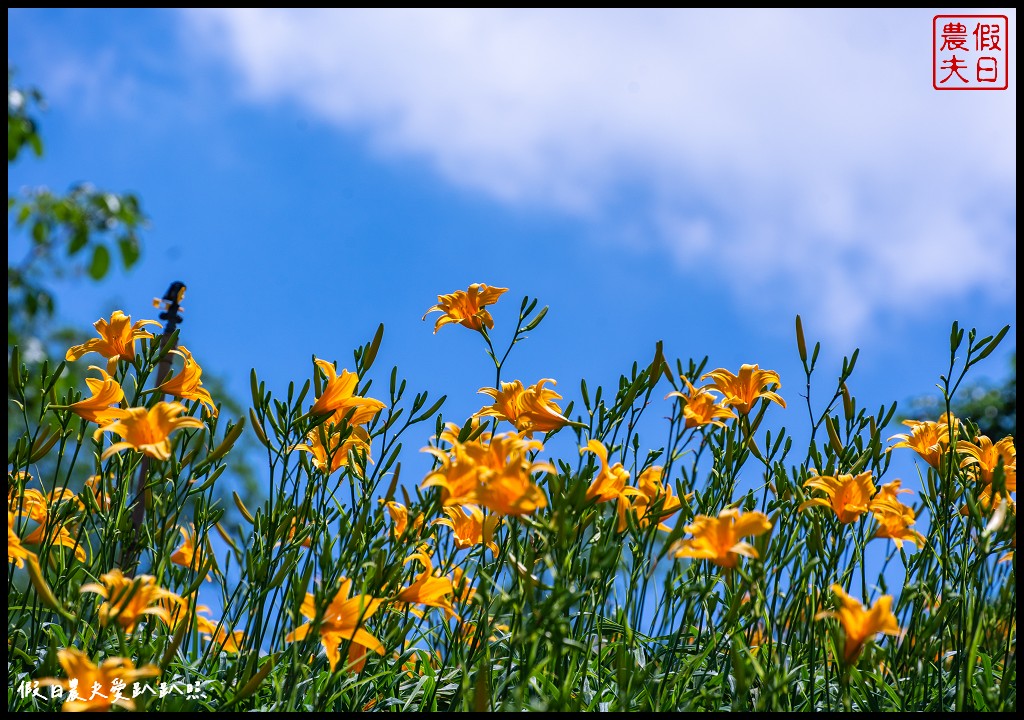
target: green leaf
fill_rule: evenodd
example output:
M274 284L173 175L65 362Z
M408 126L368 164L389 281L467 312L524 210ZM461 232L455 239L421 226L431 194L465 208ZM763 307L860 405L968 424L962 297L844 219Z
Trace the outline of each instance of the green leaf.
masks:
M130 269L138 260L140 256L139 244L137 238L133 235L123 237L119 238L118 244L123 264L125 269Z
M94 280L100 280L107 274L110 264L110 253L104 245L99 245L94 248L91 261L88 270L90 277Z
M37 245L43 245L47 243L48 237L48 229L44 222L37 220L35 221L32 226L31 232L33 240Z
M85 247L88 242L89 236L88 230L83 224L74 229L68 249L68 254L73 255Z

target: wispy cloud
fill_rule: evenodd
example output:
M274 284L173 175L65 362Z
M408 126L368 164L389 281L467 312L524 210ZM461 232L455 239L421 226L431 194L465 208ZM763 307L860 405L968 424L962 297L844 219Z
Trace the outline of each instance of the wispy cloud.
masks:
M325 121L367 134L377 151L422 157L446 180L509 203L555 208L635 238L638 229L682 267L702 266L741 299L757 298L767 307L811 309L829 332L841 337L860 330L879 313L925 314L932 304L978 292L997 300L1015 297L1015 82L1004 92L935 92L931 87L931 14L923 11L353 11L259 9L185 11L190 36L236 68L243 96L254 102L291 102Z

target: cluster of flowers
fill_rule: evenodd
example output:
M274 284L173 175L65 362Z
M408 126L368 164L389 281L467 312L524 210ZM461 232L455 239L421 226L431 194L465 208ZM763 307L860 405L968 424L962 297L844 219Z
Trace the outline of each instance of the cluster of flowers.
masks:
M534 434L552 434L573 423L560 408L554 380L545 378L529 386L518 380L479 390L493 402L477 411L467 426L446 425L437 446L423 448L437 460L420 487L438 488L445 517L433 521L450 529L458 550L484 545L497 555L496 532L506 518L529 515L548 507L548 499L535 477L541 473L557 474L554 465L536 459L545 446ZM158 461L169 459L173 431L204 426L179 402L157 402L151 407L121 407L126 396L114 376L119 360L134 361L136 340L154 337L144 329L155 321L135 322L119 311L95 324L100 337L68 350L68 361L94 351L109 360L106 369L90 366L101 375L87 380L92 396L62 408L98 425L96 440L110 432L122 438L102 452L102 461L123 450L133 450ZM347 669L361 671L369 650L382 655L386 648L364 625L382 607L421 613L415 606L440 608L450 619L475 591L457 568L450 577L435 571L429 545L420 545L404 562L423 566L410 584L383 598L355 591L351 579L342 579L336 592L318 609L315 595L307 592L300 611L310 621L291 630L286 641L300 641L317 631L333 671L340 664L342 647L348 646ZM322 359L314 360L325 381L308 414L316 427L291 450L309 453L315 466L328 476L371 452L368 426L386 404L357 394L359 376ZM226 652L236 652L244 638L201 614L210 610L160 587L150 575L127 579L115 568L80 589L104 598L98 612L102 625L116 622L129 634L143 617L154 617L172 627L187 619ZM677 498L660 465L647 467L630 486L631 475L620 462L611 462L609 446L591 438L579 452L595 457L585 498L595 503L615 502L619 533L632 526L670 531L666 522L689 498ZM878 524L875 537L922 546L926 538L914 528L915 512L898 498L907 492L898 480L876 488L870 472L809 477L803 486L822 494L800 504L799 512L828 507L844 525L870 512ZM960 465L982 485L981 502L989 510L1015 492L1015 449L1011 437L995 443L982 435L976 443L957 437L962 432L956 419L945 416L937 422L906 421L912 430L891 447L910 447L938 469L952 444L962 458ZM679 401L686 428L721 427L750 413L760 401L785 407L779 374L745 363L736 374L722 367L701 376L710 383L697 388L684 376L685 390L666 395ZM772 532L772 522L764 513L725 507L716 516L696 515L683 529L686 535L669 549L673 557L706 560L730 572L744 558L758 559L758 550L747 540ZM83 502L68 490L51 497L26 487L21 477L9 492L9 561L20 567L36 558L27 547L44 541L71 548L80 561L87 559L71 528L53 508L66 501ZM901 631L891 610L892 596L882 595L868 608L834 584L838 610L817 615L837 618L845 632L844 660L854 663L864 645L879 633L895 635ZM508 289L479 284L441 297L428 312L441 312L433 331L455 323L484 334L495 325L488 310ZM200 403L211 416L218 410L202 385L200 368L186 347L171 351L183 359L183 369L150 391ZM159 671L153 665L135 669L127 658L111 658L98 667L76 649L64 649L59 660L69 678L90 680L115 672L126 678L152 677ZM424 518L409 519L409 509L395 501L386 503L395 538L418 539ZM192 532L180 529L185 541L171 560L186 567L198 567ZM15 530L15 520L21 516L39 525L23 539ZM89 491L96 499L105 496L99 483ZM515 429L497 433L499 422L508 422ZM67 685L69 681L50 678L40 682Z

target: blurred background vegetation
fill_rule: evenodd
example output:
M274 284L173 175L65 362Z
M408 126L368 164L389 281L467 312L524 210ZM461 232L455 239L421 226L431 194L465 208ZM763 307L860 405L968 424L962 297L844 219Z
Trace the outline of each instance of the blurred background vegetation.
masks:
M8 365L13 347L18 346L21 361L34 373L45 360L52 367L63 360L67 348L94 335L91 327L69 327L61 322L53 282L64 278L85 278L101 284L118 263L126 272L135 266L143 251L142 235L149 222L138 196L130 192L111 192L85 183L77 184L63 194L46 187L20 188L8 181ZM40 89L18 85L15 68L8 64L8 168L27 159L42 157L45 149L39 116L45 109L45 98ZM239 450L231 454L231 470L246 495L260 494L249 452L257 447L254 440L243 433ZM226 383L214 371L204 368L203 382L228 416L244 417L244 407L226 392ZM60 396L70 388L83 388L87 363L67 364L55 389ZM8 402L8 437L19 435L21 409ZM12 255L11 238L24 237L27 250L20 258ZM29 397L29 415L33 414L38 397ZM162 296L167 287L152 288L154 297ZM230 513L235 509L231 503L226 503Z

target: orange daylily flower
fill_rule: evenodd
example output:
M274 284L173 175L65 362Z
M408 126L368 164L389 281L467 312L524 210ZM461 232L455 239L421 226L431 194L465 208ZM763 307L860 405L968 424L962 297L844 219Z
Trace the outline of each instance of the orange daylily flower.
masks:
M113 500L105 482L102 476L98 475L92 475L84 481L84 486L90 488L98 506L102 510L110 510ZM79 503L84 507L85 505L79 497Z
M938 422L930 421L904 420L903 424L911 428L911 432L907 434L898 434L888 438L891 440L899 438L901 442L895 443L891 448L907 447L914 450L932 467L938 469L941 458L945 454L950 438L950 426L952 426L955 441L960 425L954 416L943 413Z
M31 488L27 488L19 495L15 486L9 486L9 511L13 512L18 515L25 516L38 523L45 524L48 520L50 509L64 501L73 500L81 507L83 506L72 491L66 489L52 491L49 495L44 495L41 491Z
M170 619L168 626L176 630L180 623L187 621L191 617L195 617L195 627L202 627L206 619L199 615L200 612L211 612L210 607L203 605L195 605L193 610L193 601L190 596L181 597L172 593L157 600L156 605L166 610Z
M454 591L451 579L446 577L433 575L433 564L428 554L424 552L415 552L403 562L419 561L425 568L408 587L403 588L396 596L396 601L408 604L416 603L430 607L438 607L443 609L450 617L455 615L452 599Z
M599 441L591 439L584 448L579 449L581 454L588 452L595 454L600 461L601 469L589 487L586 496L588 500L595 499L600 503L609 501L621 497L625 488L625 484L629 477L629 473L619 462L609 468L608 459L608 449Z
M343 641L349 640L349 667L355 672L360 672L365 664L365 654L367 649L383 655L385 649L378 639L362 628L363 622L375 613L383 600L364 595L351 596L352 580L343 579L337 592L325 610L318 629L332 671L334 671L340 658L340 646ZM316 618L315 596L307 592L301 607L301 613L312 621ZM288 634L284 640L290 642L305 639L312 627L312 623L305 623Z
M19 495L17 488L9 486L9 511L25 516L39 523L46 523L50 502L41 491L31 488L25 488L23 493Z
M203 388L201 379L202 369L185 346L181 346L177 349L169 351L180 356L184 359L184 366L180 372L159 385L156 389L165 394L169 394L184 399L198 401L204 405L211 415L216 416L218 412L211 395L207 389Z
M1016 492L1016 454L1013 436L1008 436L994 444L988 436L980 435L977 439L977 444L964 440L958 441L956 447L958 452L966 456L962 459L960 464L961 468L969 468L974 471L980 483L991 486L993 480L993 476L1001 461L1005 479L1006 492Z
M16 516L23 516L37 523L37 527L19 542L28 545L41 545L48 541L48 544L72 548L75 556L80 562L85 562L87 558L85 549L72 535L72 525L65 519L60 521L49 511L65 500L74 500L81 509L82 504L72 491L66 489L51 492L48 496L36 489L26 488L19 497L14 486L9 486L9 512ZM53 534L53 524L56 524L56 534Z
M680 499L675 496L671 485L662 482L663 466L652 466L643 471L638 478L636 492L629 496L628 503L620 501L618 506L619 514L618 532L623 532L627 527L626 512L634 512L639 528L645 528L653 522L658 524L658 528L669 532L671 528L662 521L674 514L681 505ZM655 504L660 502L660 510L654 511Z
M72 548L76 559L84 563L87 559L85 548L71 535L71 530L65 522L58 525L56 535L51 535L49 528L49 523L43 523L27 535L22 542L28 545L41 545L48 540L50 545L57 545Z
M723 368L719 368L703 375L701 379L711 378L715 388L725 396L724 405L732 405L740 414L748 414L758 398L762 398L775 402L784 408L786 407L785 400L775 392L766 388L773 385L775 391L781 387L781 382L777 372L759 369L758 365L742 364L738 376Z
M457 567L452 570L452 583L454 594L454 601L462 605L468 604L476 594L476 590L471 584L461 568Z
M385 507L392 521L392 530L396 538L404 535L408 526L408 509L400 503L392 501L385 504ZM421 513L413 520L413 528L418 531L422 527L423 521L423 517Z
M1015 513L1016 515L1015 505L1008 505L1007 511L1013 515L1014 515L1014 529L1011 541L1011 550L997 560L997 564L1012 561L1015 556L1016 541L1015 520Z
M334 414L327 424L340 425L342 421L351 411L352 415L347 422L351 426L363 425L370 422L377 413L385 407L384 403L376 399L362 397L354 394L359 381L358 375L343 369L339 376L333 364L325 360L315 359L315 363L328 379L322 392L309 411L310 415Z
M8 563L15 563L16 568L23 568L25 560L36 556L33 552L24 547L19 537L15 531L15 515L8 511Z
M122 358L132 363L135 357L135 341L142 338L153 338L152 334L142 328L148 325L160 326L159 322L151 320L140 320L132 324L131 317L126 315L120 310L115 310L109 321L100 318L93 325L101 337L90 339L84 344L71 347L66 354L66 361L77 361L82 356L91 352L97 352L108 359L107 371L112 374L116 368L118 360Z
M798 507L798 511L817 506L828 507L834 510L841 523L847 524L856 520L869 509L871 498L876 491L869 470L855 476L848 474L841 474L837 477L827 476L815 476L806 481L802 486L820 490L826 493L827 498L815 498L805 501Z
M870 509L879 525L874 537L892 539L900 549L904 540L914 543L917 547L923 547L925 542L924 535L910 527L915 521L915 513L913 509L899 501L897 495L912 492L900 489L901 481L897 480L881 487L877 495L871 500Z
M729 418L736 419L737 415L732 409L718 404L713 394L706 388L696 389L686 377L682 377L689 391L685 394L679 391L674 391L667 394L666 399L670 397L679 397L683 402L683 416L685 420L684 428L700 427L710 424L725 428L725 423L718 418Z
M369 461L370 439L368 432L363 427L353 426L346 436L341 430L320 426L312 430L307 436L308 443L295 445L292 449L308 452L313 455L313 463L322 472L329 475L343 467L349 466L350 453L354 451L364 453ZM326 435L326 446L323 440Z
M214 645L220 646L220 650L230 653L238 653L241 648L241 644L244 638L244 630L238 630L228 633L224 626L215 621L200 614L200 612L210 613L210 609L205 606L197 606L195 617L195 627L199 633L211 639Z
M203 428L204 424L200 419L181 415L188 409L180 403L160 401L153 408L137 407L121 410L118 418L94 432L93 439L99 439L103 433L112 432L122 437L123 441L115 443L105 450L101 456L103 462L112 455L127 449L137 450L157 460L166 460L170 458L171 450L170 434L175 431L187 428Z
M1016 452L1013 436L1008 436L994 444L988 436L980 435L977 439L977 444L964 440L958 441L956 447L958 452L965 456L960 460L960 467L966 469L981 487L978 490L978 504L981 510L986 513L997 507L1004 498L1004 494L993 488L994 475L998 467L1002 466L1006 500L1011 508L1016 502L1009 495L1016 492ZM961 509L961 514L965 516L970 514L969 506L965 504Z
M518 431L531 438L534 432L550 432L558 429L570 422L561 412L561 408L554 401L562 398L554 390L544 388L545 383L556 384L554 380L545 378L539 381L535 385L525 388L519 380L509 383L502 382L500 391L494 388L481 388L478 392L489 396L495 401L493 405L482 409L476 413L474 417L495 417L512 423Z
M229 633L222 625L213 635L211 639L212 643L220 648L224 652L235 654L241 652L242 644L244 640L244 630L235 630Z
M197 553L195 546L195 528L193 524L190 531L182 527L178 528L183 538L183 543L170 557L171 562L190 569L199 570L206 561L206 557L213 557L212 550L207 539ZM211 576L208 572L206 580L212 580Z
M93 396L67 406L69 410L88 421L100 424L106 423L116 419L121 409L110 407L124 399L124 392L119 383L105 370L96 366L89 366L89 369L96 370L102 375L102 379L89 378L85 380Z
M507 292L507 288L490 287L485 284L471 284L466 291L460 290L448 295L438 295L438 303L427 310L422 319L425 320L430 313L437 311L442 313L435 324L434 333L447 324L457 323L470 329L480 331L484 325L489 329L494 327L493 319L484 306L495 304L503 293Z
M134 700L123 695L120 690L112 692L111 687L116 682L123 687L130 687L140 679L160 676L160 669L151 663L136 669L130 659L118 657L105 659L99 666L92 663L84 653L74 648L58 649L58 660L68 679L46 678L39 680L40 686L57 686L69 691L73 683L78 692L74 698L69 692L62 706L63 712L94 711L109 711L116 705L132 711L137 708ZM93 692L93 688L98 688L100 692Z
M290 526L287 533L287 540L293 540L298 532L309 525L305 519L297 518L292 518ZM313 539L313 535L311 532L308 536L307 534L300 544L300 547L311 548Z
M541 471L552 473L556 472L551 463L531 462L527 453L542 450L544 446L540 442L523 438L512 432L492 436L488 433L482 433L475 439L462 443L458 441L460 427L450 423L442 433L441 440L451 444L450 450L431 447L422 449L440 459L441 466L427 475L421 487L436 486L442 488L442 502L445 506L476 505L485 507L501 515L524 515L546 506L548 501L543 492L531 479L532 474Z
M443 665L443 657L439 650L435 650L433 654L427 655L426 660L419 654L414 654L402 664L401 671L409 678L423 677L424 672L424 666L428 665L436 671L440 669ZM400 660L400 655L396 652L393 656L396 661ZM367 705L372 708L376 703L375 699ZM363 710L369 709L365 704Z
M844 662L853 663L859 655L864 645L878 634L899 635L901 631L896 618L891 611L893 597L884 595L877 599L870 609L866 609L860 602L846 593L840 585L834 583L831 588L840 601L841 606L837 612L825 611L817 614L816 619L831 617L838 618L844 630L846 638L844 650Z
M758 536L771 530L772 524L766 515L757 511L742 513L737 508L728 508L721 511L717 518L698 514L691 523L684 528L686 532L691 533L694 537L678 542L674 549L674 556L709 560L718 566L730 569L736 567L740 555L757 559L758 554L755 548L747 542L742 542L740 538Z
M242 644L244 640L244 630L235 630L229 633L221 626L212 638L212 642L216 645L220 646L220 649L225 652L235 654L241 652Z
M455 545L457 549L468 549L480 544L484 544L496 555L500 552L493 538L496 528L500 525L502 520L500 516L492 514L485 517L483 513L478 507L470 506L464 508L456 506L443 508L448 518L437 519L434 524L447 526L453 530ZM468 509L469 515L465 514Z
M100 576L100 583L89 583L82 586L80 592L90 592L99 594L105 601L100 605L99 614L101 625L106 626L114 619L128 632L132 631L137 623L146 615L153 615L171 626L172 620L170 612L158 603L162 600L179 603L185 602L178 595L157 585L154 576L142 575L135 578L126 578L120 569L115 569Z
M477 637L478 633L478 627L477 623L471 622L467 622L459 624L457 635L461 640L469 644L471 651L476 652L483 637ZM494 617L489 617L488 621L485 625L497 632L504 633L510 633L510 627L503 623L497 623L493 622ZM496 634L492 633L486 641L492 643L497 642L499 638Z

